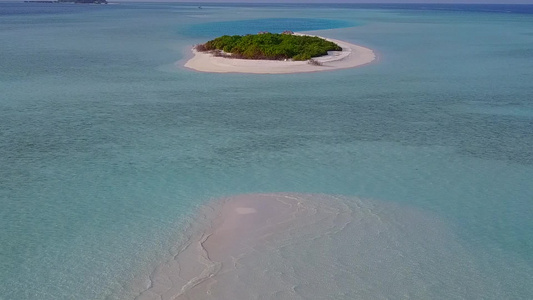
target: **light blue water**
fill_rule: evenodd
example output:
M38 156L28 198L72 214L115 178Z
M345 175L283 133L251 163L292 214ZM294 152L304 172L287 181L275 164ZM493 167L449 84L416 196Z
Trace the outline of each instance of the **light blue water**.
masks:
M199 206L214 198L246 193L281 192L336 194L373 199L429 212L444 221L486 280L498 289L495 298L527 299L533 297L533 102L533 19L527 14L421 10L380 8L261 6L186 6L175 4L127 4L103 6L51 6L0 3L0 299L132 299L136 293L131 286L145 279L159 262L166 260ZM189 55L190 46L220 34L220 28L261 24L265 30L276 31L281 19L288 28L294 18L294 28L371 47L379 53L380 62L366 67L332 72L285 75L199 74L173 64ZM476 299L471 293L457 296Z

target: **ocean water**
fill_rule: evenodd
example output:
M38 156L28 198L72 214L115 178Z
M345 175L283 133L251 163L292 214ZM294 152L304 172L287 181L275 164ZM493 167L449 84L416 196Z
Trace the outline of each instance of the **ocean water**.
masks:
M336 6L250 5L119 4L106 6L53 4L0 3L0 299L147 299L156 279L165 274L191 239L212 217L201 211L218 205L218 199L246 194L301 195L314 210L337 210L331 218L305 220L276 240L278 247L243 256L237 276L250 291L231 295L245 299L325 299L435 298L440 299L529 299L533 297L533 23L531 6L456 6L340 5ZM183 68L191 46L221 34L221 28L235 35L258 29L278 31L281 25L290 30L304 31L367 46L378 52L379 62L361 68L305 74L261 75L200 73Z

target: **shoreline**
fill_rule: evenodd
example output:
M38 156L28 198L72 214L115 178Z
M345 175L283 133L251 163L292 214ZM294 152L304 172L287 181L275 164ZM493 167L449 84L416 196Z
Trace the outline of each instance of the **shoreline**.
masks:
M369 64L377 60L377 54L371 49L358 45L339 40L317 36L337 44L342 48L342 51L329 51L328 55L312 58L322 65L310 65L307 61L258 60L244 59L236 59L220 57L216 57L209 53L203 52L199 52L192 48L193 57L188 60L183 67L200 72L221 73L238 73L261 74L279 74L302 73L328 71L359 67ZM297 35L306 35L301 33L294 33Z

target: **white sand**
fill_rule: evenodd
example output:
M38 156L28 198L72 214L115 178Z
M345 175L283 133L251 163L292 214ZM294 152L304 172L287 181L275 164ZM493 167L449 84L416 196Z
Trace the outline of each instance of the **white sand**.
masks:
M320 62L321 66L312 65L305 61L289 61L267 60L234 59L221 57L216 57L211 54L204 52L199 52L193 49L194 57L186 62L185 67L198 71L204 72L223 73L240 73L273 74L296 73L308 72L329 71L339 69L352 68L362 66L370 63L377 58L373 50L343 41L321 37L339 45L343 51L331 51L325 56L314 58L314 60Z
M157 267L140 289L139 296L134 300L222 300L245 299L431 299L450 294L454 298L491 298L494 292L472 262L472 254L462 247L459 239L436 215L416 209L391 203L328 195L284 193L238 195L214 201L201 209L189 228L185 238L173 252L171 258Z

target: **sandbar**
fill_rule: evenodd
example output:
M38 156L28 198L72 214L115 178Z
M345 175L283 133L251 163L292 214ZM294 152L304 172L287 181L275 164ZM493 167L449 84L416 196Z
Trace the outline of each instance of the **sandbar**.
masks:
M455 298L468 298L473 295L488 299L494 292L472 262L472 253L466 250L448 226L432 213L387 202L324 194L268 193L236 195L214 200L201 209L192 221L184 240L177 247L171 258L157 267L144 284L136 300L307 299L399 299L404 298L431 299L450 294Z
M358 67L368 64L376 60L376 55L373 50L365 47L349 43L344 41L320 37L337 44L342 48L342 51L329 51L328 55L312 58L322 65L311 65L308 61L272 60L235 59L222 57L216 57L209 53L205 52L198 52L193 47L192 51L194 56L185 63L185 67L194 70L202 72L223 73L242 73L265 74L282 74L312 72L327 71ZM296 34L303 35L301 33Z

